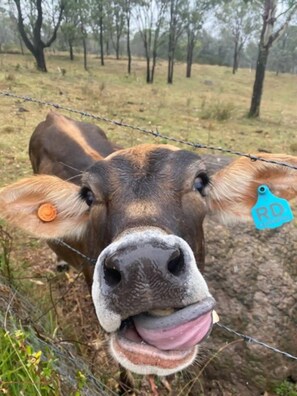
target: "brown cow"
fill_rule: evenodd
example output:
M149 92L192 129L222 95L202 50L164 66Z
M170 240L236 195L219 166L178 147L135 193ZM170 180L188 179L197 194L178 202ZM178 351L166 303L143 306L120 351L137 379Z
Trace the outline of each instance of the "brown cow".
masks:
M30 143L30 155L35 173L47 173L22 180L4 188L0 193L0 216L36 236L48 240L58 255L77 268L83 265L87 280L92 286L92 296L99 322L103 328L110 336L111 351L115 359L125 367L137 373L167 375L182 369L192 363L198 351L198 344L208 336L212 326L212 313L214 301L201 274L204 263L203 219L207 213L212 213L225 222L234 221L250 221L250 209L256 202L258 185L267 184L274 193L289 200L297 195L297 171L289 168L246 158L239 158L210 177L205 165L197 154L168 145L142 145L131 148L114 151L103 132L93 126L71 120L63 116L52 113L37 128ZM74 252L55 242L61 237L69 244L88 256L97 259L92 280L93 266ZM297 158L285 155L261 154L263 158L285 162L297 166Z

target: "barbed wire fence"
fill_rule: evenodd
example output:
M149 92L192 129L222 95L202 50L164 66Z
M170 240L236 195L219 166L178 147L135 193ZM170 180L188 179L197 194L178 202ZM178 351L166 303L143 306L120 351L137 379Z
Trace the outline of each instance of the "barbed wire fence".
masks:
M48 101L41 100L27 96L19 95L12 92L4 91L0 91L0 96L21 100L61 110L98 121L102 121L116 126L131 129L140 133L175 143L187 146L196 149L206 149L248 158L252 161L260 161L288 168L293 170L297 170L297 166L284 162L263 158L259 155L253 155L239 151L217 146L210 145L199 142L193 142L165 135L159 131L128 124L122 121L113 120L103 116L93 114L85 111L79 110L56 103ZM214 324L221 329L245 341L265 348L275 353L280 354L285 357L297 361L297 356L277 348L253 337L239 332L221 323ZM97 260L87 256L63 241L60 238L57 242L74 252L82 258L88 261L94 266ZM91 380L96 382L96 378L92 374L88 373ZM59 300L49 309L53 309L58 304L60 300ZM48 311L44 313L37 319L39 319L44 316ZM74 359L72 357L70 362L74 363ZM69 287L66 291L67 294L70 289ZM57 351L58 354L62 352ZM77 280L78 276L74 279Z
M0 91L0 96L13 98L50 107L79 115L83 117L90 118L94 120L101 121L117 126L134 130L146 135L152 136L155 138L160 138L172 142L188 146L195 149L206 149L248 158L252 161L259 161L273 164L297 170L297 166L283 162L265 159L260 156L253 155L236 150L228 149L223 147L215 146L197 142L193 142L165 135L156 130L147 129L145 128L128 124L122 121L113 120L106 117L93 114L88 112L75 109L55 103L41 100L26 96L18 95L14 93L5 91Z

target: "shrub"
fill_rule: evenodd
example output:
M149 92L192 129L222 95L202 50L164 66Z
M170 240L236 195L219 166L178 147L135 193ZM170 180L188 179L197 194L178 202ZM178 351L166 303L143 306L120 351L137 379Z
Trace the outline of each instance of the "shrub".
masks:
M212 119L220 121L224 121L230 119L234 108L233 104L229 103L230 102L212 101L209 102L205 99L203 99L201 104L200 109L199 115L201 119L206 119L204 120Z

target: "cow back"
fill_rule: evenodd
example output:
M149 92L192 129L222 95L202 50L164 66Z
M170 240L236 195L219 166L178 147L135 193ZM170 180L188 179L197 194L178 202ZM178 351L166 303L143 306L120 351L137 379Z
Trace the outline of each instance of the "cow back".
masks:
M41 122L36 128L32 135L29 145L29 153L32 166L34 173L55 175L65 180L69 180L76 184L80 184L81 177L81 173L87 169L97 161L105 157L114 151L114 148L107 138L104 132L98 127L94 125L72 120L64 116L51 111L47 116L45 121Z

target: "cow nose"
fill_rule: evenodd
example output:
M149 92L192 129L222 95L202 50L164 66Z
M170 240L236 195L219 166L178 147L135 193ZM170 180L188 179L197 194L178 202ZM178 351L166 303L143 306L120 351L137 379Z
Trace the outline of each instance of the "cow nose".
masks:
M177 278L182 276L185 269L185 262L183 253L181 249L163 246L153 246L147 245L139 247L127 249L112 254L106 258L103 264L104 274L104 282L108 288L115 288L120 285L130 287L134 284L136 278L142 277L144 282L148 285L150 282L154 273L158 273L158 278L168 278L169 279L171 275Z

